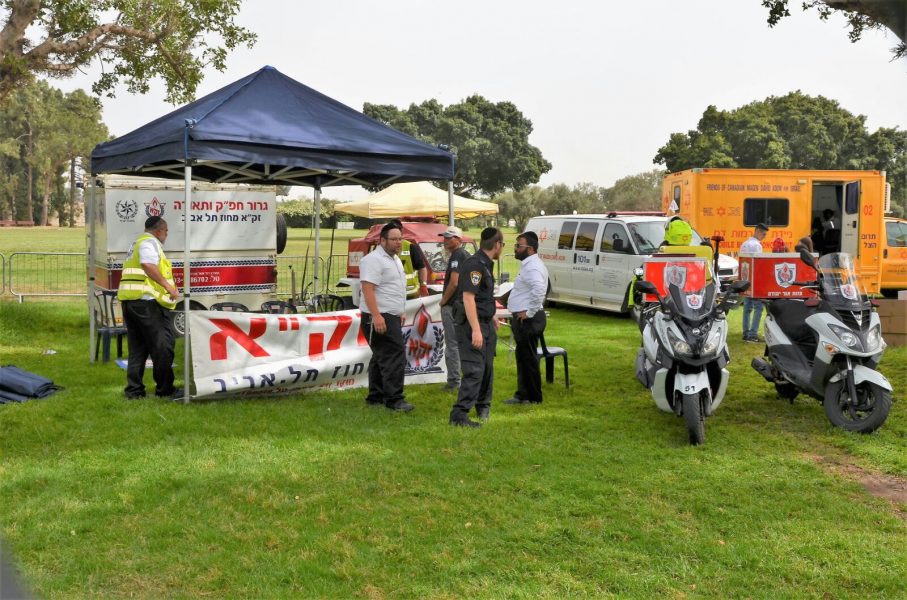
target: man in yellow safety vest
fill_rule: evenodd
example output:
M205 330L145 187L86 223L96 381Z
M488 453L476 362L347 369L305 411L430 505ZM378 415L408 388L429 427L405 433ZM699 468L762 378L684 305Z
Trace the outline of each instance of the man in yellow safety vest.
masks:
M126 397L132 399L146 397L143 379L146 361L150 355L153 362L153 375L156 385L155 394L160 397L183 397L183 391L175 388L172 365L174 356L175 332L170 315L179 294L174 282L171 263L165 256L162 246L168 236L167 222L158 216L151 216L145 222L145 230L135 241L127 254L118 291L118 298L122 304L124 319L127 328L128 354Z

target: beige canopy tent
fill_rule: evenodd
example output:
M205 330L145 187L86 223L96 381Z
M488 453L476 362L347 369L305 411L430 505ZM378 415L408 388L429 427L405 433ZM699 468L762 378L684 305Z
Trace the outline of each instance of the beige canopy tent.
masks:
M447 216L449 209L449 198L448 191L442 190L425 181L395 184L362 200L346 203L335 204L335 212L341 212L368 218L386 218L408 216ZM455 218L467 219L482 215L498 214L498 204L453 195L453 211Z

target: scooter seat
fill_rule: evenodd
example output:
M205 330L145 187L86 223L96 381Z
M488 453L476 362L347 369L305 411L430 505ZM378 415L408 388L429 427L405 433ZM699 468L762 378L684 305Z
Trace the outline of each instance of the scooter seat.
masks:
M817 344L817 340L814 332L810 326L806 324L806 318L816 313L816 309L806 306L804 300L778 299L770 302L768 308L769 313L792 342L802 347L809 358L814 356Z

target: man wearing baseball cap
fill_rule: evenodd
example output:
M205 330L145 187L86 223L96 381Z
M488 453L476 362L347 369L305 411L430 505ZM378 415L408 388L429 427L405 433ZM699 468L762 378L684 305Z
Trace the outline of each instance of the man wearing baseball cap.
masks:
M445 334L445 359L447 370L447 382L444 389L452 391L459 389L461 371L455 320L453 314L453 302L462 302L462 296L458 289L459 273L459 266L470 256L462 243L462 230L455 226L451 226L438 236L443 237L445 251L449 254L448 263L445 273L442 298L440 302L442 321Z

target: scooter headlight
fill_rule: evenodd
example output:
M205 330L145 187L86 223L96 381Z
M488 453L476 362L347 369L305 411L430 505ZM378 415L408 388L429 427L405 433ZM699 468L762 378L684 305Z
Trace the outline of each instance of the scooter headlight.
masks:
M687 342L681 339L669 329L667 332L669 342L675 354L680 355L689 356L691 353L691 347Z
M702 348L702 355L708 355L715 354L719 349L721 338L721 334L720 330L716 328L709 336Z
M881 332L881 327L877 325L871 329L867 336L866 340L867 352L873 352L879 349L883 344Z
M862 351L862 344L859 337L848 328L835 325L829 325L829 327L835 334L847 347L855 350Z

